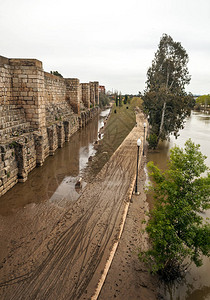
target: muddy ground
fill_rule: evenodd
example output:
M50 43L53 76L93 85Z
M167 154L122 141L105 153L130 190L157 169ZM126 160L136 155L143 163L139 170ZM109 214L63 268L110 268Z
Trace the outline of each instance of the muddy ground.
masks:
M16 220L11 216L0 219L1 238L0 253L0 299L90 299L94 293L114 243L118 242L119 229L126 206L129 204L128 214L125 227L118 248L102 289L99 295L99 299L158 299L158 284L155 278L151 277L137 258L138 247L146 242L145 237L140 232L142 219L147 208L143 191L143 173L141 173L141 193L139 197L132 197L133 202L130 204L130 197L135 177L136 151L136 141L138 137L143 136L143 114L138 114L138 127L135 127L94 180L86 186L80 198L67 210L63 207L50 203L30 204L16 216Z
M145 214L149 211L149 206L146 199L146 195L144 191L145 179L145 172L146 158L144 157L142 161L139 173L139 195L132 195L132 197L122 235L116 252L107 276L98 298L100 300L112 299L127 300L138 300L136 299L145 300L150 300L163 299L161 284L156 276L151 275L146 268L143 263L139 262L138 255L140 249L147 249L148 245L148 239L144 232L145 224L142 224L142 220L147 220L148 218Z

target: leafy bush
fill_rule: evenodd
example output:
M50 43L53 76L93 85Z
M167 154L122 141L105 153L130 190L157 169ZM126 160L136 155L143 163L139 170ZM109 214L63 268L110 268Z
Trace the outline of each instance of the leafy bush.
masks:
M158 139L156 134L150 134L148 138L147 139L149 148L151 149L155 149L157 147Z
M149 250L140 252L139 257L142 260L149 266L151 272L160 274L166 280L172 280L179 276L187 267L193 261L197 267L202 265L202 255L210 256L210 224L203 219L200 212L210 208L210 173L205 177L200 177L200 175L209 169L204 163L205 157L199 150L200 145L196 145L189 139L185 144L185 150L175 146L171 151L169 166L168 170L163 173L152 161L148 164L154 184L151 188L154 194L155 203L154 208L149 214L150 218L146 227L146 231L149 236L151 246Z
M102 108L109 105L110 101L109 97L107 97L109 96L103 93L100 93L99 96L99 104L100 108Z

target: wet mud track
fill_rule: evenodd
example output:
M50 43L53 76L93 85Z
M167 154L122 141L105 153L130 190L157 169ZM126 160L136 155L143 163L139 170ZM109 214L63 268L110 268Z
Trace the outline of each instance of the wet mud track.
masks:
M130 190L134 182L136 166L136 142L138 138L143 136L143 120L138 122L138 126L134 128L101 171L97 176L94 181L86 186L81 196L63 216L62 216L42 242L19 267L5 274L4 266L1 269L0 295L0 299L90 299L96 288L113 244L117 240L125 204L129 199Z

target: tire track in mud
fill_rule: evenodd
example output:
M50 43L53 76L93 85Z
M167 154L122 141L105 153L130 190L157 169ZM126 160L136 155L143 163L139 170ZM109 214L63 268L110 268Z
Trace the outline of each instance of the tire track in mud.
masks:
M106 262L109 256L110 249L117 239L123 211L125 203L128 199L129 189L135 175L136 151L136 140L143 132L143 127L141 122L137 127L135 127L98 175L93 183L87 185L80 197L70 210L68 210L64 216L52 231L49 237L44 242L35 252L31 258L35 263L31 266L28 261L19 271L19 276L0 283L0 291L1 299L47 299L89 299L94 292ZM43 257L42 253L47 253Z

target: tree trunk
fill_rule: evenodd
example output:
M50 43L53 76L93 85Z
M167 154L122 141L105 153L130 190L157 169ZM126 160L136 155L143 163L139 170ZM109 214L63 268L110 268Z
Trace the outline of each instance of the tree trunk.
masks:
M162 111L161 122L159 132L158 139L158 143L163 130L164 119L165 115L166 102L165 101L163 107Z

